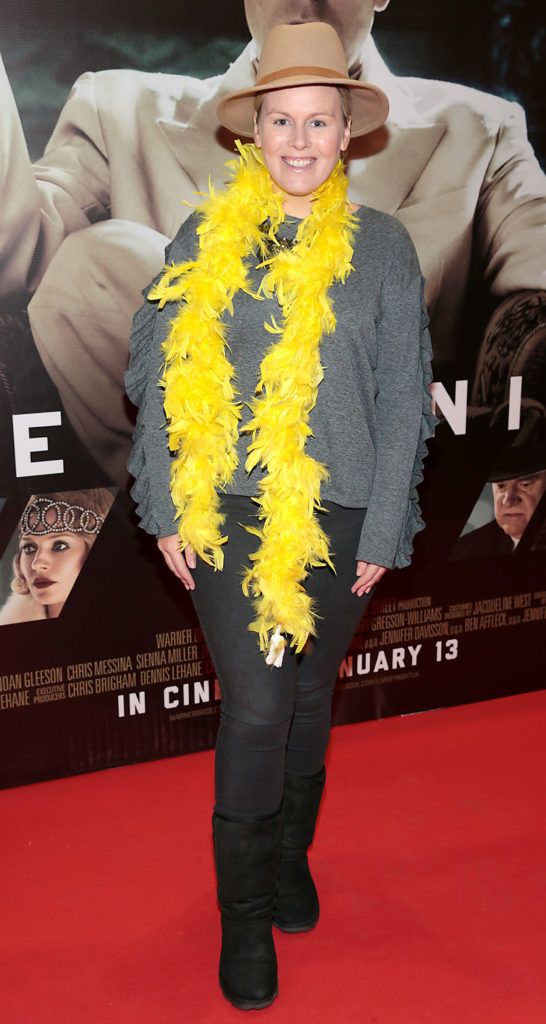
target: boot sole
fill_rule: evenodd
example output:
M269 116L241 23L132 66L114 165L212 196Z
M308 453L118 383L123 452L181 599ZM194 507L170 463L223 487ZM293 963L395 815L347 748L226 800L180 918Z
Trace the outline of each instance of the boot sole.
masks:
M319 919L319 915L304 923L287 925L278 920L273 919L273 925L278 929L285 933L290 933L290 934L310 931L315 927Z
M221 990L225 998L234 1006L239 1009L246 1010L265 1008L272 1004L278 994L278 985L272 995L261 1000L245 999L238 997L231 993L220 983Z

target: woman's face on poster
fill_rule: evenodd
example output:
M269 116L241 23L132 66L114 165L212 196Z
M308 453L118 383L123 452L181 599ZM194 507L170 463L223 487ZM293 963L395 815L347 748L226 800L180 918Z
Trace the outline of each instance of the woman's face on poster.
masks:
M89 548L85 540L78 534L67 532L60 534L50 533L38 536L30 534L22 536L19 544L20 570L25 579L31 595L40 604L46 606L54 606L60 611L70 592L79 574L87 556Z
M371 28L375 11L381 11L387 7L389 0L321 0L253 0L245 0L245 12L250 32L260 48L271 28L278 24L283 24L316 21L324 21L331 25L341 38L350 65L357 56L362 45Z

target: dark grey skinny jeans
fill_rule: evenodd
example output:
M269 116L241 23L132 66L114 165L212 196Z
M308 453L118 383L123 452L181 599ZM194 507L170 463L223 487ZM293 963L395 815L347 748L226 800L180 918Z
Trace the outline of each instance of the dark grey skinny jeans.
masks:
M259 817L274 813L281 803L285 771L305 776L314 774L322 767L330 734L332 696L340 666L374 590L360 598L350 590L356 579L356 553L366 509L349 509L323 499L327 512L315 512L330 541L330 548L337 575L327 566L313 568L304 583L307 593L316 600L318 637L312 638L312 649L296 654L294 648L286 648L281 668L266 665L263 653L259 649L257 634L246 629L254 614L250 599L245 598L241 588L242 572L250 553L258 548L259 539L242 528L241 523L259 525L257 505L247 496L221 494L222 509L227 515L222 531L230 537L224 546L224 569L216 572L199 557L193 575L196 588L190 592L219 682L222 698L215 758L215 812L236 817Z

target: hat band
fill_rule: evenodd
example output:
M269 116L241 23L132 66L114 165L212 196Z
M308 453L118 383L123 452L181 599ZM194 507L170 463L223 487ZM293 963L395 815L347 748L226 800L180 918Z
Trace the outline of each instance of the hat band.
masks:
M333 78L349 78L345 73L327 68L316 66L292 66L266 75L257 80L256 85L260 86L266 83L277 80L300 75L309 75Z

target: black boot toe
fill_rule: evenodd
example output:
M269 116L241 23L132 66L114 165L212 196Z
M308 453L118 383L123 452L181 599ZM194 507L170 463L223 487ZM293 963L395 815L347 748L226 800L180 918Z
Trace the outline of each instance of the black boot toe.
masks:
M242 1009L263 1008L271 1004L278 993L277 962L270 920L246 921L230 921L223 918L222 923L223 938L219 974L220 985L225 996L237 1007Z

